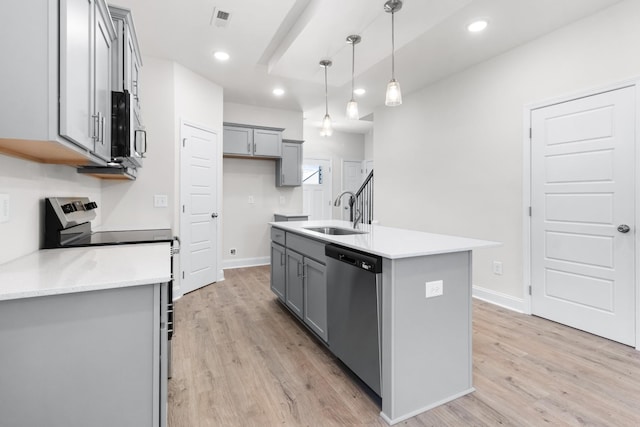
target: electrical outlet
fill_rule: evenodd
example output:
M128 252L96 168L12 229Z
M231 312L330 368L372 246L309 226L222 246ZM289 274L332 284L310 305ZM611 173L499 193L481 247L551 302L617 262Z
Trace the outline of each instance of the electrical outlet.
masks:
M255 201L254 196L250 195L249 197L248 195L248 203L251 204L255 204Z
M3 223L8 222L10 217L9 212L10 212L9 205L9 195L7 194L0 194L0 223Z
M493 261L493 273L496 275L503 275L503 263L498 261Z
M166 195L154 195L154 207L157 208L161 208L168 207L168 196Z
M279 201L280 205L284 205L286 202L286 200L284 196L280 196L279 199Z
M235 256L236 254L236 250L237 249L233 248L231 249L230 250L230 255Z
M443 280L439 280L437 281L425 282L425 296L426 298L430 298L439 296L443 295Z

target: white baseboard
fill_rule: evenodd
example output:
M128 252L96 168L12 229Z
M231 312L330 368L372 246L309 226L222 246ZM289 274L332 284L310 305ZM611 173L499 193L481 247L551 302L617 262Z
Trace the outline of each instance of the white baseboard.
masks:
M249 267L266 265L270 264L270 258L268 255L267 257L247 258L241 259L227 260L223 260L223 269L229 269Z
M514 297L510 295L498 292L477 286L472 286L472 293L473 297L492 304L500 306L507 309L521 313L525 313L525 304L523 299Z

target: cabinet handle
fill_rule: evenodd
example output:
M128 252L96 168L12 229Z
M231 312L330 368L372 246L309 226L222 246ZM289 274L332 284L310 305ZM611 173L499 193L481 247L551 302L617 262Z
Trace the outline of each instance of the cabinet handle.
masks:
M104 145L105 141L105 116L100 113L99 112L101 126L100 139L101 144Z
M247 153L249 153L250 155L251 151L251 144L249 141L247 144Z
M305 264L303 264L302 275L302 277L303 279L307 277L307 267L309 267Z
M283 266L285 265L284 254L285 253L281 253L280 260L280 265Z
M301 277L300 268L301 265L299 261L297 264L297 277Z
M100 116L100 113L96 114L98 115L93 115L91 116L93 120L92 133L91 137L94 141L98 141L99 139Z

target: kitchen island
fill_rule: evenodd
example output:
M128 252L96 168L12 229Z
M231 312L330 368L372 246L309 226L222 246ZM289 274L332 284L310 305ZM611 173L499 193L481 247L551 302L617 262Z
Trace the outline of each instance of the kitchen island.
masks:
M473 391L472 376L472 340L471 295L472 250L500 245L495 242L406 230L375 225L359 225L356 234L325 234L352 229L351 222L332 220L328 221L272 222L272 288L281 301L315 334L332 350L332 331L327 316L332 316L326 289L334 284L326 283L328 263L324 253L325 244L336 245L381 258L382 269L379 281L380 391L382 402L381 417L389 424L397 423Z
M0 404L1 424L15 426L140 426L159 427L166 425L167 338L166 323L167 284L171 281L169 242L148 244L103 246L41 250L0 266Z

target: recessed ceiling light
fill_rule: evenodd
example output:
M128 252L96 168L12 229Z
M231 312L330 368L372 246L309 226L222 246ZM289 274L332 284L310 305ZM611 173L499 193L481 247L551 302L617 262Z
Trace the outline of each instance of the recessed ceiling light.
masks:
M214 51L214 56L217 60L222 61L227 61L230 57L228 53L221 51L216 51L215 53Z
M354 94L358 95L359 96L364 95L366 92L367 91L363 88L359 88L354 90Z
M276 88L271 92L276 96L280 96L284 95L285 92L284 89L280 88Z
M489 23L485 20L478 20L474 22L470 24L469 24L467 28L469 32L480 32L484 30L485 30Z

